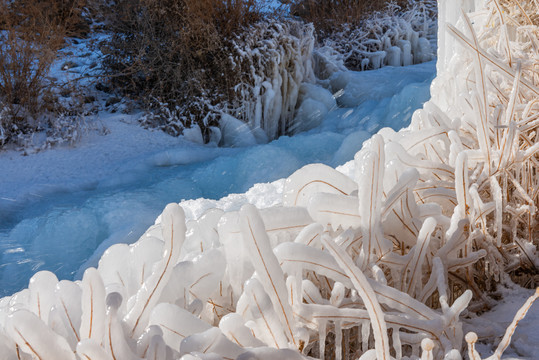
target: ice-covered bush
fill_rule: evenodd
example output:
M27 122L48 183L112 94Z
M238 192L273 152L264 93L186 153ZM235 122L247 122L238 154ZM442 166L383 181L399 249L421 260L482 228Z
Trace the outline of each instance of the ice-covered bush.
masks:
M233 40L233 46L232 59L234 66L240 69L238 83L235 87L236 99L232 102L228 113L249 124L251 129L261 128L270 140L290 132L290 128L294 126L293 122L300 89L303 82L314 82L312 55L314 44L313 27L296 21L285 20L281 21L270 20L259 23L249 29Z
M118 244L106 250L97 267L88 269L80 282L60 281L50 272L36 273L26 290L0 300L0 353L7 359L301 359L310 358L361 359L461 359L467 350L470 359L481 359L475 348L477 337L473 332L464 336L460 315L471 302L475 309L490 305L487 288L505 280L516 268L523 272L536 264L537 157L539 148L535 130L538 123L537 90L533 69L538 57L536 44L538 25L526 6L489 0L480 9L478 2L441 2L438 73L431 100L415 113L410 126L398 132L385 128L368 140L343 173L321 164L308 165L284 181L282 205L259 210L249 203L237 211L210 210L198 219L186 221L181 205L169 204L157 221L134 245ZM516 326L539 295L537 291L516 314L491 359L499 359L509 343Z
M436 20L436 2L431 0L423 2L413 2L408 9L401 9L398 5L391 3L382 11L378 11L363 19L358 24L350 23L342 23L324 31L319 35L321 48L319 56L331 56L344 64L348 69L359 70L376 69L384 65L397 66L404 66L429 61L433 58L437 25Z
M236 1L208 0L204 1L176 0L161 2L151 0L121 1L116 5L118 13L111 22L115 32L104 48L106 55L105 64L110 81L117 90L142 100L150 113L143 120L144 125L161 128L174 136L182 134L185 127L198 126L205 140L209 141L216 131L209 128L218 126L221 114L228 114L265 131L268 138L272 139L285 132L295 109L298 88L301 82L312 77L309 60L311 56L313 39L312 27L293 21L282 21L272 20L269 15L261 15L259 1Z

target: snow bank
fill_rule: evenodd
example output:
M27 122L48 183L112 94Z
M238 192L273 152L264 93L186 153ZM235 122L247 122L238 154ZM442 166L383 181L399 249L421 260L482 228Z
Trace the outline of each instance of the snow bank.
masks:
M80 358L111 359L301 359L307 356L370 359L462 359L464 337L470 358L481 359L476 350L477 334L464 334L460 316L475 295L474 305L490 305L481 292L523 261L535 262L534 221L538 180L534 172L538 148L536 140L537 96L533 67L537 59L536 25L527 23L526 9L505 4L503 13L495 0L476 12L453 17L459 3L442 2L441 25L458 41L448 49L449 43L441 42L441 66L431 101L414 114L409 128L396 132L385 127L372 137L341 172L321 164L308 165L284 180L282 203L262 210L249 203L236 210L209 209L200 217L187 221L182 205L170 204L135 245L116 244L107 250L96 269L88 268L80 282L59 281L49 272L36 273L27 289L0 300L0 352L7 358L75 359ZM508 345L516 326L539 295L536 291L518 312L491 359L499 359ZM516 34L512 41L508 29L509 19ZM478 4L462 1L473 9Z

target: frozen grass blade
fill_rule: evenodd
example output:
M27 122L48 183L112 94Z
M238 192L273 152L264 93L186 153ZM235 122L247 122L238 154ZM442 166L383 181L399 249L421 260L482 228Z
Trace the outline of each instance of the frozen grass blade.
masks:
M125 323L130 327L130 337L138 337L146 326L152 308L156 305L163 290L171 276L173 267L177 263L180 252L185 236L185 216L182 208L176 204L169 204L165 209L162 216L163 237L165 240L165 249L163 253L163 259L157 262L152 269L152 275L147 278L143 285L137 293L133 305L124 318Z
M376 355L378 360L390 360L389 347L389 342L387 332L387 326L384 318L384 314L373 290L366 277L356 266L350 257L338 246L331 240L322 239L323 243L329 251L335 258L338 263L348 275L359 295L362 299L364 303L371 321L375 342Z
M490 174L490 168L492 164L489 132L489 111L486 78L484 67L482 62L483 60L478 51L474 60L476 85L479 96L479 108L475 115L479 115L475 120L478 140L480 148L485 155L488 173ZM467 14L461 9L463 18L472 37L474 48L479 49L479 44L476 33Z
M93 339L98 342L102 342L105 332L106 311L105 296L105 289L104 284L98 272L95 268L90 268L85 271L82 281L82 315L80 329L80 336L81 340L86 339Z
M52 331L38 316L27 310L19 310L10 315L6 328L8 332L21 350L39 360L76 360L75 355L64 338Z
M474 46L473 40L468 39L463 33L452 25L451 24L447 24L450 33L454 35L456 39L464 45L472 49L479 54L482 59L484 59L499 70L499 73L507 78L512 81L516 77L516 73L513 69L502 63L498 60L494 58L490 55L483 49ZM521 86L522 86L531 91L537 96L539 96L539 88L533 84L524 79L520 79Z
M292 310L289 305L284 275L274 254L270 246L269 239L265 230L264 224L256 208L251 205L244 205L240 212L240 225L244 243L249 252L250 257L254 267L265 289L268 294L283 325L289 341L298 347L294 334L294 320L292 314Z
M363 250L368 257L374 253L379 259L392 248L391 242L385 238L381 230L380 217L383 188L384 165L385 161L384 141L381 135L375 135L370 141L369 146L364 146L363 150L355 155L356 169L359 184L370 184L360 188L358 193L359 201L359 213L361 221L361 228L363 236Z
M334 193L337 194L348 195L357 189L357 184L345 175L326 165L320 164L313 164L304 167L297 171L286 180L285 187L283 191L283 205L288 206L306 206L312 194L320 192Z
M402 285L406 286L403 291L414 297L417 289L422 287L421 283L423 270L423 263L427 257L426 255L429 249L429 247L431 236L437 224L435 218L428 218L423 225L418 236L418 240L415 246L410 252L412 255L409 262L402 271L407 277L407 283Z

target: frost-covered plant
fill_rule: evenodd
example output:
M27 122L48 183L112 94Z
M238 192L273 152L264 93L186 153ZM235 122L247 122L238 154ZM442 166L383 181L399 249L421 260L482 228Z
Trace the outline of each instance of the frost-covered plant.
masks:
M403 66L430 61L434 56L433 49L437 25L435 13L432 9L436 5L434 0L422 2L414 2L409 9L403 10L391 2L384 11L375 12L369 17L363 20L357 25L349 23L343 23L326 32L321 35L321 53L335 52L337 56L348 69L357 70L376 69L384 65Z
M314 81L312 62L312 55L314 44L313 27L296 21L286 20L268 20L257 24L233 40L233 49L231 60L239 70L240 78L235 88L236 98L227 112L248 124L253 129L259 128L263 129L270 140L287 133L293 121L301 83Z
M278 21L260 12L260 1L246 0L238 1L208 0L172 0L165 2L150 0L118 2L119 14L113 23L118 29L105 46L105 68L115 88L142 101L149 113L143 120L144 125L161 128L173 135L181 135L184 129L196 126L202 130L204 139L209 141L212 126L218 125L220 115L232 116L250 125L251 129L262 128L270 140L285 133L294 114L299 86L302 81L313 80L311 60L314 41L312 26L289 20Z
M433 86L433 97L413 118L409 128L396 132L385 128L370 139L354 157L354 173L349 176L319 163L301 168L284 182L282 205L261 210L246 204L238 211L210 210L198 219L187 221L179 204L169 204L158 220L134 245L118 244L106 250L97 269L89 268L80 282L60 281L50 272L36 273L26 290L0 300L0 353L7 359L295 359L331 357L337 359L462 359L463 339L467 340L469 358L478 360L473 332L464 337L459 317L470 302L487 304L485 278L494 282L504 280L503 273L536 261L533 231L537 194L537 176L535 169L538 147L534 130L538 122L536 78L532 70L537 61L536 26L520 7L506 4L502 13L496 1L486 2L486 9L468 14L456 11L458 6L474 6L469 0L441 6L441 25L462 46L449 54L447 46L457 46L442 36L437 82ZM522 306L491 359L500 359L518 323L538 296L538 291ZM505 23L514 26L514 40L504 37Z
M214 93L206 92L199 96L189 98L189 102L176 105L155 99L154 106L142 119L142 125L150 127L159 128L175 136L182 134L184 129L198 126L206 142L211 138L217 126L226 132L226 123L230 116L247 124L252 131L258 129L264 133L264 138L271 140L289 132L293 122L301 83L314 81L313 67L311 62L314 43L313 27L297 21L267 19L251 26L231 39L227 54L231 69L237 77L230 83L232 95L226 98L219 97Z
M448 71L438 78L433 87L433 101L452 123L448 136L450 140L449 164L467 169L463 175L466 181L459 202L461 216L468 218L482 240L475 243L489 252L483 267L490 279L498 281L503 273L524 269L536 271L537 267L537 208L539 201L537 188L539 179L536 174L538 145L536 124L539 112L536 66L539 61L538 34L538 21L532 21L534 5L530 3L523 6L517 2L491 1L486 15L474 14L456 14L454 9L442 5L441 13L449 18L460 15L461 20L455 25L447 22L445 36L451 38L456 50L450 53L445 50L441 52L439 66L446 66L450 69L461 68L456 78L450 79Z
M211 134L211 127L217 127L219 116L219 106L213 106L207 97L192 97L190 102L179 105L175 105L160 101L155 99L153 107L142 116L140 120L141 125L148 128L161 130L173 136L178 136L184 134L184 130L191 128L198 127L201 138L207 144ZM207 114L201 119L200 114Z

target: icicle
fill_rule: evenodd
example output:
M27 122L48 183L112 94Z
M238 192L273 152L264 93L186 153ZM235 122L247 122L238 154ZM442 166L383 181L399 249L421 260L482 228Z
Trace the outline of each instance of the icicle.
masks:
M343 350L342 342L343 338L341 322L338 320L334 322L335 334L335 359L338 360L342 360L342 356Z
M471 199L469 193L469 188L468 163L467 155L465 152L461 152L457 157L456 163L455 174L455 186L457 198L458 203L465 212L465 213L469 215L472 204Z
M327 333L327 321L325 320L320 320L318 321L319 351L319 358L324 360L325 356L325 345Z
M147 353L146 360L166 360L167 358L167 349L162 337L160 336L154 336L151 340Z
M387 54L386 59L387 63L388 64L386 65L398 67L396 66L402 66L403 61L402 56L402 49L397 46L392 46L386 50Z
M496 246L499 247L501 246L503 230L503 226L502 222L503 216L503 196L501 188L496 178L493 175L490 179L490 182L492 194L496 207L495 214L496 241Z
M370 332L371 326L369 321L362 321L364 322L360 322L360 329L361 327L360 335L360 339L362 346L362 350L363 352L367 352L369 350L368 347L370 335Z
M402 345L400 337L399 328L397 327L393 327L392 329L392 333L393 347L395 350L396 354L395 358L397 359L401 359L402 357Z

